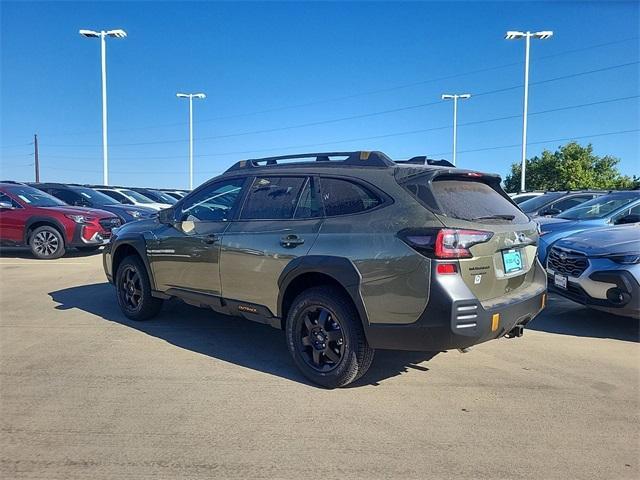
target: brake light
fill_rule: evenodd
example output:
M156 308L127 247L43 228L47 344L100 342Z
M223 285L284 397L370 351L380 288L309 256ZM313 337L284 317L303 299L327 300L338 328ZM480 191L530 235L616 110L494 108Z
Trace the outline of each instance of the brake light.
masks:
M458 229L408 229L399 232L398 236L411 247L423 255L430 257L445 259L472 258L472 253L468 250L474 245L486 242L492 238L493 233L485 231Z
M492 232L469 230L442 229L438 233L435 242L434 255L439 258L471 258L473 254L468 250L474 245L488 241L493 236Z

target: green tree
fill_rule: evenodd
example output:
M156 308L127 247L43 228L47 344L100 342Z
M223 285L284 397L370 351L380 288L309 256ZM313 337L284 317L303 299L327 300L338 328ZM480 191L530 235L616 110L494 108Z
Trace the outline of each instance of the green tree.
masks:
M526 160L526 184L527 190L567 190L590 189L629 189L640 186L640 178L621 175L617 169L620 159L610 156L601 156L594 155L592 145L582 146L575 142L570 142L554 152L545 149L541 155ZM514 163L511 167L511 171L504 180L505 190L509 192L518 192L520 187L521 163Z

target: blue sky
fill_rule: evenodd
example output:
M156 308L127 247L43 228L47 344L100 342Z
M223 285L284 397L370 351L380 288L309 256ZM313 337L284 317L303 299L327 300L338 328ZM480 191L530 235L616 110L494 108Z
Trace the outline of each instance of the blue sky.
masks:
M368 3L228 3L180 2L76 3L6 2L0 3L0 178L33 180L32 138L37 131L40 142L41 176L44 181L101 182L102 176L99 40L80 38L78 29L124 28L129 37L107 42L109 114L110 178L112 184L185 188L188 184L188 102L175 98L176 91L204 91L209 98L195 103L195 184L208 180L239 159L307 151L378 149L398 159L423 154L438 158L451 158L452 103L439 101L441 93L470 93L475 96L459 106L458 166L507 174L511 163L520 159L521 117L488 121L522 114L524 43L503 40L505 30L554 30L554 39L532 43L529 133L529 155L539 154L544 148L555 149L566 137L594 145L596 153L618 156L622 173L639 174L639 6L638 2L532 3L524 2Z

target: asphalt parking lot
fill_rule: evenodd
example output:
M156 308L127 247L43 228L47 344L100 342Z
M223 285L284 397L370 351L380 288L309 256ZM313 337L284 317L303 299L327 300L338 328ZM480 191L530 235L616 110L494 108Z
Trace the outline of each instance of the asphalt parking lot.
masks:
M379 352L369 373L351 388L328 391L312 386L298 372L289 357L282 332L267 327L169 301L159 319L144 323L132 323L119 312L112 287L105 282L100 255L73 255L54 261L34 261L27 252L5 251L0 254L0 345L1 439L0 474L2 478L74 479L151 478L368 478L543 479L640 478L640 358L638 321L596 313L552 295L548 308L519 339L504 339L477 346L469 354Z

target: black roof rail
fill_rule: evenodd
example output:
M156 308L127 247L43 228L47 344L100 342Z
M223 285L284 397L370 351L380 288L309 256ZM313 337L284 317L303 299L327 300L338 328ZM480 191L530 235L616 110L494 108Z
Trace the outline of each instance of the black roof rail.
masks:
M395 161L395 163L400 164L430 165L432 166L455 167L452 163L447 160L441 159L439 160L431 159L426 156L416 156L407 160L403 160Z
M352 152L327 152L296 154L253 159L243 160L236 163L225 172L265 166L277 166L279 161L286 160L300 159L301 160L315 158L314 162L325 162L329 165L376 167L388 167L395 164L388 156L381 152L377 151L356 151ZM332 160L331 157L348 157L342 160ZM312 161L302 162L308 165L313 165Z
M0 183L12 184L21 185L27 185L23 182L21 182L13 180L1 180Z

